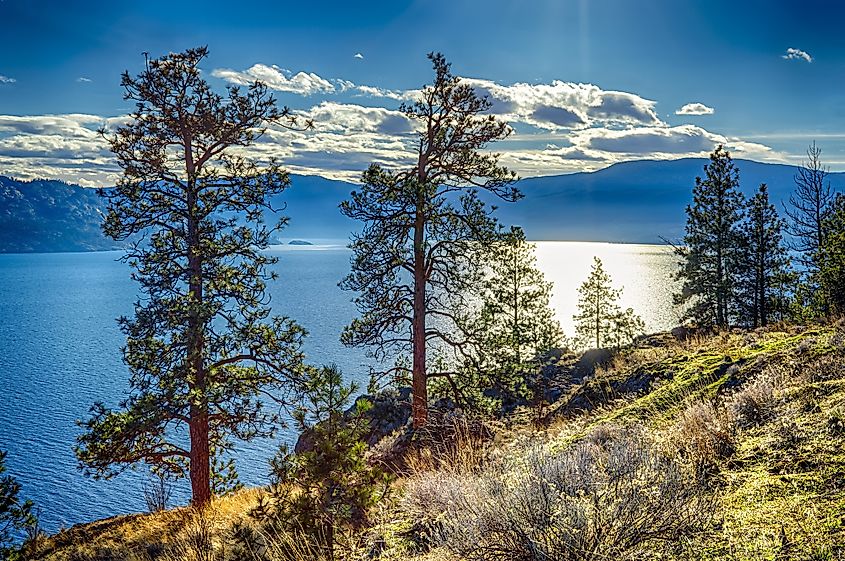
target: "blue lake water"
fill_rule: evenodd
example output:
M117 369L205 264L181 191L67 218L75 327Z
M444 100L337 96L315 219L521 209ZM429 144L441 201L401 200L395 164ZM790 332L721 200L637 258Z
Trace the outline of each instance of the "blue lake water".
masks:
M0 449L8 450L7 469L21 481L24 495L37 503L45 529L51 531L77 523L146 509L142 489L145 474L130 471L108 482L86 478L78 469L72 449L78 430L75 420L87 417L89 405L98 400L114 406L125 395L129 374L120 357L124 338L114 319L131 313L137 287L129 278L129 268L118 261L119 252L0 255ZM276 266L280 278L268 286L274 312L296 318L309 332L305 347L310 363L337 363L348 377L366 386L368 361L363 350L346 348L339 343L340 330L356 315L349 293L341 291L336 284L348 271L350 253L340 243L315 246L277 247L270 250L281 258ZM671 303L674 258L664 246L562 242L537 243L538 266L555 285L552 303L567 334L573 335L571 320L577 300L577 288L586 277L594 255L600 256L617 286L625 286L622 302L642 315L649 331L665 330L679 322ZM235 456L242 481L249 486L267 483L267 463L280 441L291 443L296 435L284 430L277 441L262 441L239 445ZM174 488L173 502L186 503L190 493L185 481Z

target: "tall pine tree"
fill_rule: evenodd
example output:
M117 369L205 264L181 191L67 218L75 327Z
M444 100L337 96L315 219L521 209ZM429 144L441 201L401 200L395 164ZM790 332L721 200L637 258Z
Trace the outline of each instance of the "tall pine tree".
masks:
M761 184L757 193L748 201L746 219L741 228L743 246L741 254L742 258L739 277L740 301L739 309L746 323L754 327L766 326L769 321L779 283L785 273L788 262L786 250L783 245L782 222L775 207L770 202L766 184Z
M701 326L727 327L732 321L735 298L738 262L741 256L741 234L740 229L745 203L739 190L739 173L728 152L720 145L710 156L710 162L704 166L705 178L697 177L693 191L693 203L686 208L687 219L686 230L682 246L675 249L682 261L675 277L683 282L682 291L675 298L675 303L687 305L685 317Z
M792 237L791 248L798 252L800 261L806 270L812 273L818 269L817 255L825 240L826 219L833 207L835 195L828 178L829 170L823 163L821 157L821 150L814 141L807 150L807 157L798 168L795 178L795 190L784 207L788 220L787 231Z
M497 155L483 150L492 142L506 138L512 129L489 113L490 100L478 96L473 88L453 75L443 55L429 54L435 73L434 83L423 88L416 103L402 105L401 110L419 129L415 163L405 170L390 171L373 164L364 174L362 187L340 206L344 215L365 223L361 233L353 238L352 270L340 286L358 293L355 301L361 315L343 333L344 344L369 346L377 358L400 358L390 372L400 377L411 376L413 423L416 428L426 424L428 408L428 379L432 376L451 377L448 370L432 371L428 366L429 354L447 348L461 355L471 342L469 333L461 332L461 310L467 309L467 292L477 276L477 265L470 261L476 245L491 240L497 228L490 209L479 197L479 190L509 202L521 196L513 184L516 175L499 165ZM410 368L405 359L410 353Z
M812 318L827 315L830 311L831 304L828 300L827 282L821 278L821 265L819 261L831 247L826 245L826 239L830 223L828 219L833 210L836 194L829 181L829 169L822 161L820 148L813 142L807 150L807 157L798 169L794 179L795 189L784 208L787 218L786 231L789 235L789 247L797 253L797 261L800 265L798 272L802 281L797 287L795 294L796 303L801 316Z
M266 86L257 82L244 91L232 86L224 97L212 91L199 70L208 49L199 48L149 61L137 78L124 73L122 80L126 98L136 103L130 121L106 137L124 173L115 189L104 192L109 204L103 231L115 240L131 240L125 256L142 291L133 317L118 319L127 339L123 358L131 373L129 395L115 410L97 402L75 449L82 466L95 477L111 477L134 464L144 462L175 477L190 476L194 504L201 507L210 501L214 479L233 473L233 464L221 455L232 447L232 438L243 440L272 435L278 418L262 406L261 396L282 397L290 381L300 375L302 329L288 318L271 317L264 283L272 277L266 267L276 261L264 252L273 231L284 223L265 225L262 213L273 210L268 200L289 186L288 174L273 162L261 168L238 149L253 144L271 123L294 126L286 111L279 111Z

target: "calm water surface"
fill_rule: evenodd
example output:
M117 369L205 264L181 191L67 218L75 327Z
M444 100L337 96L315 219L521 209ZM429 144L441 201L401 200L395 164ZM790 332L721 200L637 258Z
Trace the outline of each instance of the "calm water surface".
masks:
M137 287L129 279L129 268L117 260L119 253L100 253L0 255L0 436L0 448L8 450L7 467L22 483L24 496L33 499L41 510L44 527L51 532L63 526L145 509L141 485L146 475L131 470L110 481L96 481L82 476L71 449L79 430L74 421L86 417L90 404L99 400L114 406L127 391L128 372L120 357L124 339L114 318L131 313ZM277 248L279 280L269 286L275 312L295 318L310 332L305 348L311 363L337 363L348 377L366 385L368 362L362 350L345 348L338 342L341 329L356 313L349 294L338 289L337 282L348 270L350 253L341 244ZM537 243L538 266L555 285L552 303L566 332L572 336L578 285L587 277L594 255L600 256L616 285L624 288L622 305L633 307L643 318L649 331L658 331L678 324L671 302L674 259L663 246L557 242ZM255 442L240 446L235 454L242 481L248 485L260 485L267 481L267 461L281 441L291 443L296 436L285 430L276 441ZM184 482L175 488L173 500L183 504L189 497L189 486Z

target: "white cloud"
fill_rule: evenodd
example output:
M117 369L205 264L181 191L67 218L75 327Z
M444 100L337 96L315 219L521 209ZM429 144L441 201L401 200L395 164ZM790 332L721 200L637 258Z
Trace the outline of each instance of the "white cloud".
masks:
M97 132L99 126L108 125L110 120L94 115L80 114L23 116L0 115L0 167L4 174L24 179L49 178L58 179L90 186L99 186L113 184L119 176L119 170L106 144Z
M362 53L359 52L354 55L353 54L353 58L358 59L364 59L364 57Z
M677 110L675 112L676 115L693 115L691 116L709 115L714 114L715 109L699 102L695 102L693 103L687 103Z
M640 125L659 125L663 124L654 110L655 102L627 92L603 90L596 85L558 81L547 84L536 84L518 83L507 86L486 80L466 79L480 95L486 95L492 102L491 111L511 121L524 123L545 130L578 129L598 124L627 126Z
M361 94L372 97L377 97L399 101L414 101L418 96L421 90L407 90L403 91L399 90L393 90L364 85L363 85L354 86L354 89Z
M795 48L787 48L786 54L782 55L782 59L793 60L803 60L809 63L813 63L813 58L809 53L799 49Z
M489 80L464 78L464 82L474 87L478 94L489 97L492 105L490 111L510 121L549 131L576 130L593 126L665 126L655 111L656 102L628 92L602 89L596 85L558 81L545 84L517 83L505 86ZM259 79L274 90L298 93L302 95L355 93L363 96L400 101L414 101L421 90L398 90L366 85L358 85L343 79L325 79L313 73L300 72L294 75L275 65L256 64L246 70L215 69L212 75L236 84L247 85Z
M244 71L237 71L229 69L214 69L211 75L239 85L249 85L257 81L265 83L269 88L279 91L297 93L303 95L311 95L317 93L331 93L335 91L335 86L329 81L313 73L299 72L291 76L288 72L275 65L269 66L262 64L256 64Z
M82 76L81 76L76 79L76 82L81 83L89 83L93 81L89 78Z
M49 115L27 116L0 115L0 133L38 135L58 135L76 138L94 138L98 136L96 131L99 126L105 123L106 119L95 115L83 114L68 114L64 115Z
M17 80L14 78L9 77L4 75L0 75L0 84L11 84L16 82Z

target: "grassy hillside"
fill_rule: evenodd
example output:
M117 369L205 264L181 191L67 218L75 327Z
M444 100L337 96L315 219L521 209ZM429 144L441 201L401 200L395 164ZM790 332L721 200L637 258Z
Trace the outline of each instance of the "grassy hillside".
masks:
M370 513L367 530L347 536L347 558L392 559L613 559L778 560L845 559L845 330L840 326L735 332L678 342L667 336L651 338L635 349L623 352L582 382L570 386L563 397L547 410L525 410L492 424L493 438L475 437L473 430L454 430L449 445L418 451L407 463L412 469L397 479L389 497ZM39 541L31 557L46 560L141 559L232 559L231 528L236 522L250 523L246 513L262 491L254 490L218 500L210 512L201 517L186 509L112 519L78 527ZM257 559L319 559L283 536L272 536L267 549L248 555Z

